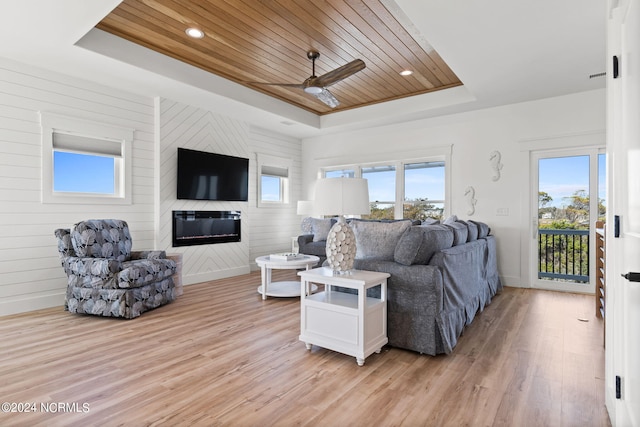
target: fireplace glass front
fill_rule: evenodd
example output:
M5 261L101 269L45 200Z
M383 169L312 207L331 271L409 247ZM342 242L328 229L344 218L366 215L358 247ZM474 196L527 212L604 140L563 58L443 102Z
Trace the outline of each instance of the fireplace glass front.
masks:
M211 244L233 242L241 242L241 216L239 211L173 211L173 247Z

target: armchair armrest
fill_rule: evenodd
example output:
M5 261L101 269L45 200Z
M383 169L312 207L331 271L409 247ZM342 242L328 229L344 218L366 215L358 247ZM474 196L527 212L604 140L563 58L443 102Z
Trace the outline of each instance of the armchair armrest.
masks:
M306 234L304 235L299 235L298 238L298 243L299 247L303 246L314 241L313 240L314 235L312 234Z
M122 263L116 259L81 257L65 257L63 265L67 274L78 276L93 276L102 279L107 279L111 277L122 269Z
M176 265L175 261L168 259L141 259L139 260L132 260L124 263L124 269L118 273L118 282L117 286L120 288L134 288L141 287L150 283L158 282L171 277L176 272Z
M166 259L166 251L162 250L158 250L154 251L131 251L131 260L146 259Z

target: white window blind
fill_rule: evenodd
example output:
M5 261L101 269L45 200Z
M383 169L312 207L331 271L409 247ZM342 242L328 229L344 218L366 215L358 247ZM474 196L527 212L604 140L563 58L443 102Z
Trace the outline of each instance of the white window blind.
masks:
M115 157L122 157L122 141L115 141L100 139L65 133L59 133L54 131L53 136L53 146L54 150L60 150L91 154L105 155Z
M261 168L261 174L276 177L284 178L288 178L288 168L266 165L262 165Z

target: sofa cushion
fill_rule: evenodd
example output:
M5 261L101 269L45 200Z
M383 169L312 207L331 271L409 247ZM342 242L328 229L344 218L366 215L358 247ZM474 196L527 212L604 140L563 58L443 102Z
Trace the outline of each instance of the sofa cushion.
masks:
M488 225L485 223L477 221L470 220L470 222L473 222L478 228L478 239L487 237L490 233L490 229Z
M427 218L422 221L421 220L421 225L430 225L439 224L440 222L440 220L433 218Z
M454 223L458 221L458 219L457 215L452 215L442 221L442 224L449 224Z
M71 240L77 256L82 257L105 258L115 259L119 261L126 261L130 259L132 245L132 241L128 226L125 221L113 219L98 219L96 220L87 220L75 224L71 230Z
M473 222L472 221L468 221L458 220L458 222L464 224L467 228L468 231L467 242L473 241L477 240L478 236L478 229L477 225Z
M399 263L404 265L427 264L435 252L452 246L454 238L453 230L446 226L441 224L434 224L423 226L413 226L405 231L397 245L394 254L394 260Z
M330 219L325 219L311 218L311 225L313 236L314 234L313 241L316 242L321 241L325 241L334 222Z
M445 225L453 230L454 236L453 246L461 245L467 242L468 230L466 225L459 222L453 222L451 223L445 223Z
M385 222L354 220L350 223L355 235L357 252L356 259L371 259L393 261L396 247L404 232L411 227L411 220L404 220Z

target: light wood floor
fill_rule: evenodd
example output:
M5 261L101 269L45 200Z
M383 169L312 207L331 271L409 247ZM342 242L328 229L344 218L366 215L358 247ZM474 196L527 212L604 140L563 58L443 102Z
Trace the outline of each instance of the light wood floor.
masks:
M173 303L130 321L70 314L58 308L0 318L0 402L37 403L58 402L83 409L85 403L89 411L70 413L0 413L0 426L119 425L285 426L294 425L329 426L610 426L604 403L604 353L602 345L602 324L594 317L592 296L506 288L465 332L452 355L433 357L388 347L366 359L364 367L358 367L354 358L314 346L310 353L299 339L299 301L295 299L261 299L256 290L260 274L254 274L185 287L184 295ZM273 278L295 279L294 271L277 271Z

